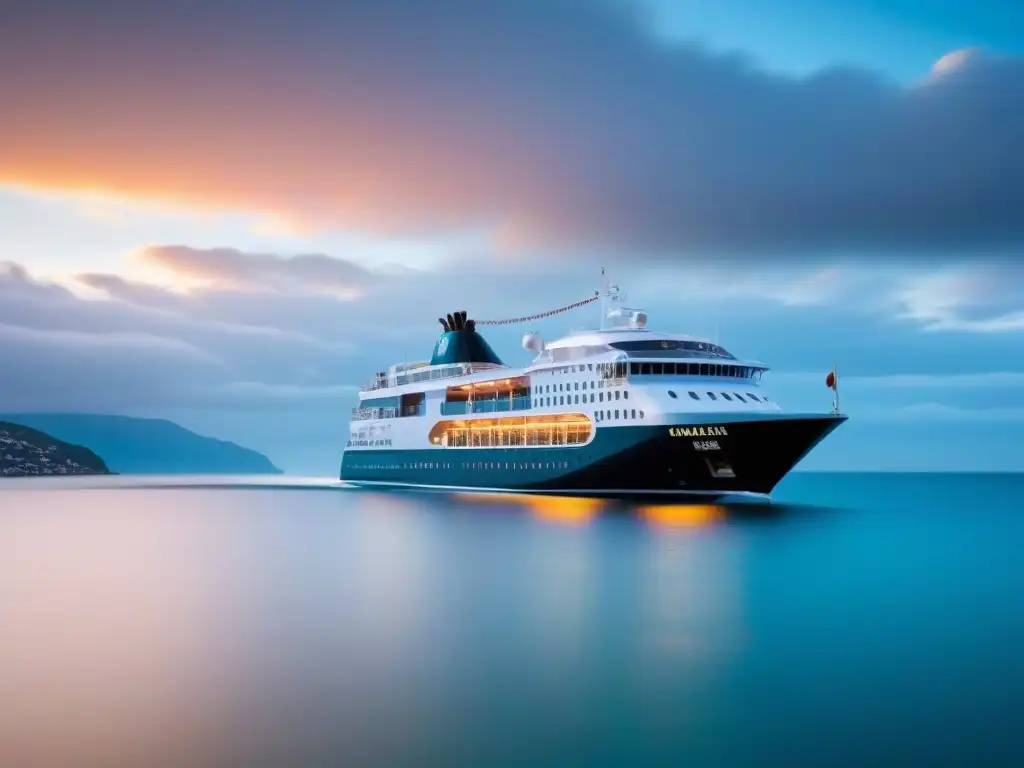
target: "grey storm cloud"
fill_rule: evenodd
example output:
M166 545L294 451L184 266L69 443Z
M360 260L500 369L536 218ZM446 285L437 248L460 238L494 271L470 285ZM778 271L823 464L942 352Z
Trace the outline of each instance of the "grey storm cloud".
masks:
M147 5L103 0L96 3L24 3L13 9L0 30L0 107L6 107L0 142L12 149L11 178L59 184L61 172L131 193L152 191L388 232L428 227L443 231L490 224L513 244L550 248L628 250L652 256L696 253L726 256L865 252L966 254L1007 252L1024 241L1024 60L975 52L957 52L910 86L852 69L828 69L803 79L765 73L739 57L656 40L638 4L595 0L524 0L496 3L473 0L367 0ZM61 162L61 170L43 174L46 157ZM318 275L325 264L309 261L308 275ZM63 98L87 90L95 99Z
M102 285L110 289L111 298L104 300L83 299L63 286L33 279L22 267L0 265L0 399L8 410L69 408L92 410L119 410L149 407L218 404L250 405L269 398L275 402L346 384L350 378L352 345L342 338L333 338L330 327L304 329L278 322L290 307L271 302L262 312L240 317L228 300L219 305L215 297L196 298L138 284L110 275L88 275L81 281L93 288Z

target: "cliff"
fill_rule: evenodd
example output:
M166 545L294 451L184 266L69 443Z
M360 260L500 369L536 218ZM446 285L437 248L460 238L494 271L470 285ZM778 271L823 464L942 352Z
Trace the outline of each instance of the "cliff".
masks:
M82 475L111 474L104 461L89 449L62 441L46 433L15 423L0 421L0 476L65 475Z
M102 455L112 471L121 474L282 474L265 455L230 442L196 434L170 421L114 415L74 414L0 414L0 420L8 420L44 431L68 442L88 445Z

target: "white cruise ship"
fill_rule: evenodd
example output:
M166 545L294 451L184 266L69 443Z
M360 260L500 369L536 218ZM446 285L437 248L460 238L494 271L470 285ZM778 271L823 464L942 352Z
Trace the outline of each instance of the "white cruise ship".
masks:
M340 479L355 485L620 497L768 494L801 458L845 419L836 406L830 413L788 413L768 395L761 381L768 367L754 361L738 359L714 342L690 336L655 332L647 327L647 312L626 308L616 287L577 305L603 299L601 329L573 333L548 344L534 333L523 337L523 346L535 356L531 364L518 369L504 364L477 330L477 324L462 311L440 319L442 331L429 361L393 365L361 391L341 463Z

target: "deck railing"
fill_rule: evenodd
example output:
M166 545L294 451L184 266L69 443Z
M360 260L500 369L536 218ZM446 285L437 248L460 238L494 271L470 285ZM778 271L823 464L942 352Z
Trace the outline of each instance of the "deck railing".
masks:
M371 382L360 387L362 391L370 391L424 381L429 381L462 377L481 372L507 368L507 366L490 363L466 363L434 368L426 367L416 368L401 372L393 376L379 375Z
M531 399L528 395L519 397L459 402L441 402L441 415L463 415L481 413L504 412L531 409Z

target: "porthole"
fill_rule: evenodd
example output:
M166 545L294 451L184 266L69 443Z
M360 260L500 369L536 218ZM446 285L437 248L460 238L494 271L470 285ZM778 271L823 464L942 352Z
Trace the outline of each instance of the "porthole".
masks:
M668 390L668 394L671 398L676 399L677 399L677 394L672 390Z

